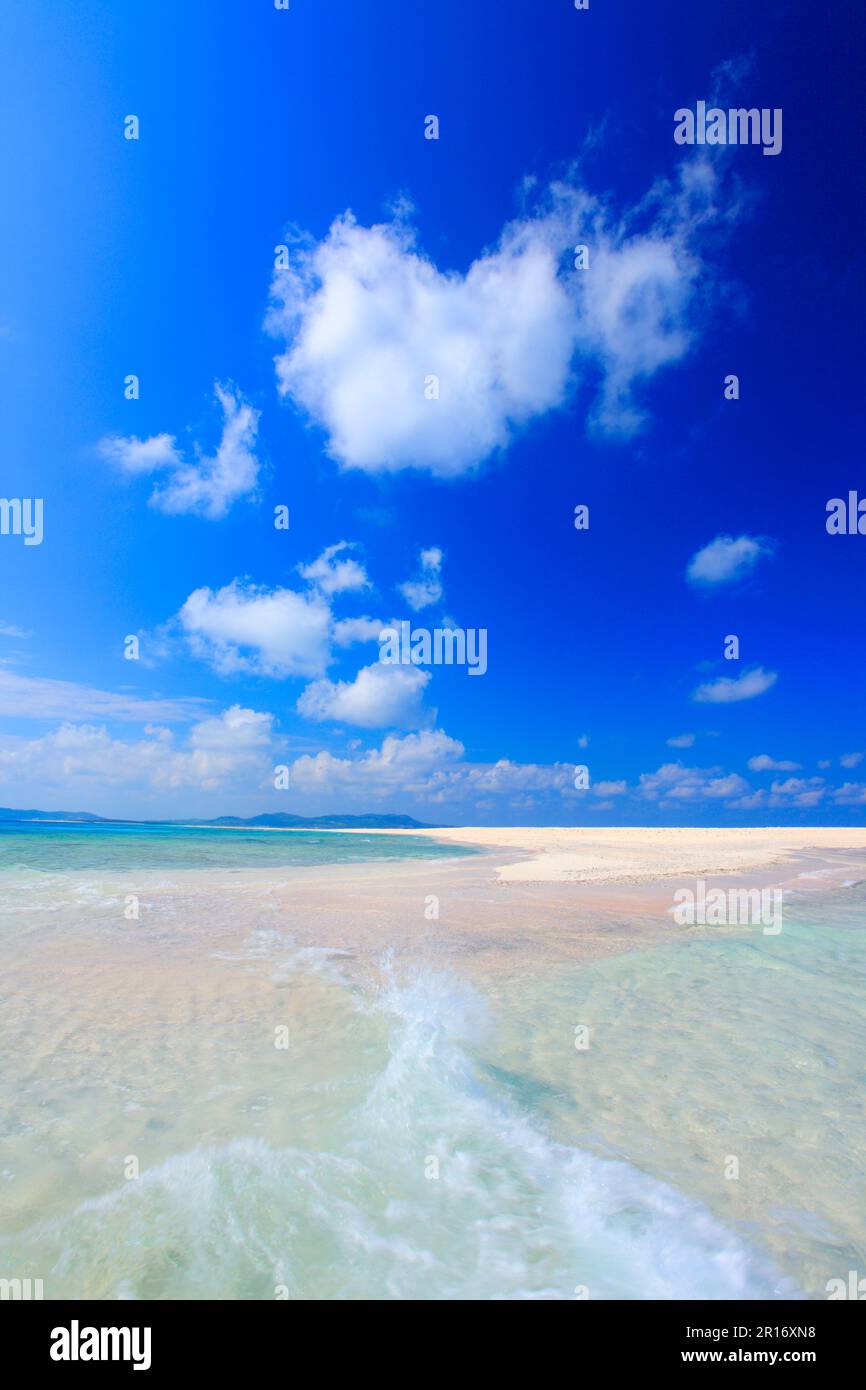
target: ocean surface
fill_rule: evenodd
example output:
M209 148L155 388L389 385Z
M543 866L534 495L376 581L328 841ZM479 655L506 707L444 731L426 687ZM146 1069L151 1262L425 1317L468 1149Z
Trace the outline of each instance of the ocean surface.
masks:
M158 869L234 869L300 866L442 856L443 848L424 837L302 831L278 831L136 823L88 824L0 822L0 868L7 870L58 872ZM473 850L458 846L457 854L472 854Z
M515 927L484 858L412 837L111 827L0 827L0 927L4 964L0 1019L0 1278L42 1278L45 1297L311 1299L825 1298L827 1281L866 1268L863 1077L866 1060L866 884L859 878L786 898L783 930L775 937L743 928L685 929L599 958L571 958L568 935L603 939L607 923L563 896L554 932L542 889L525 890Z

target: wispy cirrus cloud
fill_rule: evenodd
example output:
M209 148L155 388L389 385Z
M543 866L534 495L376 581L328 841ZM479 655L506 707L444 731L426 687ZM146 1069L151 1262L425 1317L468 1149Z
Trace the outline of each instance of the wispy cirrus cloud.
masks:
M0 715L28 719L100 719L125 722L181 722L199 718L209 701L195 697L178 699L140 696L124 692L114 692L69 681L19 674L0 666Z
M99 452L125 475L131 477L160 472L167 476L154 487L150 500L153 506L168 514L192 514L214 521L223 518L240 497L254 494L259 476L259 463L254 451L257 435L259 415L234 388L216 383L215 392L223 416L221 438L214 456L205 456L196 445L195 461L187 461L178 449L175 437L165 433L141 439L135 436L107 436L98 445Z

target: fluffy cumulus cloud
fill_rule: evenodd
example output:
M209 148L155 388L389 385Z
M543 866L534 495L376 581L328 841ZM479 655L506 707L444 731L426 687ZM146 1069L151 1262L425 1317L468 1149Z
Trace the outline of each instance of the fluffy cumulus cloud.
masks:
M168 789L194 788L206 791L246 789L249 785L267 787L271 768L272 716L235 705L218 715L193 724L185 743L179 744L166 726L148 725L142 737L126 740L113 737L104 725L66 723L41 738L6 742L0 753L0 781L24 780L70 791L117 786Z
M724 704L738 702L755 698L763 694L773 686L778 678L777 673L764 670L761 666L742 673L738 678L720 677L713 681L700 685L693 694L693 699L699 702Z
M143 440L133 436L109 436L100 441L99 452L128 477L161 472L165 477L155 485L150 501L152 505L169 514L191 514L214 520L224 517L237 499L255 493L259 472L259 462L254 452L260 415L232 387L216 384L215 393L223 415L221 439L214 456L207 456L196 446L194 460L187 460L178 449L174 436L162 433Z
M749 784L739 774L723 772L721 768L704 768L686 767L679 763L667 763L658 768L656 772L641 774L639 779L638 794L645 799L675 802L708 799L715 801L726 800L746 794L749 790Z
M464 760L464 747L440 729L423 729L418 732L387 735L379 748L356 752L352 757L339 757L327 751L299 757L292 766L292 785L301 792L332 796L349 795L379 799L399 793L419 799L425 805L464 805L490 809L498 804L516 808L536 805L536 799L552 798L572 804L581 797L598 806L600 799L626 795L628 788L624 780L601 780L583 792L574 790L575 765L569 763L537 764L501 759L493 763L473 763Z
M430 672L412 666L402 667L374 663L359 670L353 681L334 682L324 679L314 682L305 689L297 703L299 713L315 721L335 721L363 728L416 728L435 719L435 711L425 711L422 704L423 693L430 680Z
M645 423L637 392L656 372L682 358L692 344L698 285L713 279L701 256L710 243L708 228L733 214L720 212L717 177L709 163L693 157L683 162L676 183L657 183L632 211L619 218L572 178L543 189L532 210L504 228L496 245L473 261L465 273L442 270L423 254L403 209L389 222L365 228L349 212L338 218L320 243L294 239L289 266L274 273L267 325L284 344L276 359L278 388L327 433L329 453L343 465L377 473L416 466L443 477L465 473L508 444L515 432L535 418L564 405L578 386L591 381L596 395L587 404L588 424L606 434L630 436ZM575 269L575 247L589 247L589 269Z
M685 733L676 736L672 736L666 740L668 746L674 748L689 748L696 742L696 735L692 733Z
M858 766L862 761L865 754L861 751L857 751L847 753L841 756L839 760L840 766L846 769L852 769Z
M834 801L841 805L847 805L866 806L866 783L859 783L847 782L833 792Z
M291 771L292 785L301 791L322 793L358 791L365 795L380 797L390 793L421 794L428 792L432 781L463 755L464 746L441 730L423 730L416 733L386 735L380 747L365 751L352 758L338 757L327 751L303 755L294 761Z
M232 674L243 671L277 677L297 676L312 677L321 674L328 663L330 652L331 610L326 600L317 593L303 594L281 588L270 590L236 581L216 591L201 587L190 594L178 615L179 623L195 653L207 661L222 674Z
M805 778L789 777L783 781L775 780L771 785L768 801L770 805L777 806L792 804L799 807L814 807L824 798L826 791L825 780L819 777Z
M736 538L720 534L691 558L686 571L687 580L696 587L712 588L742 580L752 572L761 558L773 554L774 545L768 540L742 535Z
M414 612L438 602L442 598L443 590L441 579L443 552L437 547L431 547L421 551L419 557L419 571L416 577L399 585L399 591Z
M333 631L334 641L338 647L347 647L360 643L377 641L382 630L387 627L393 627L395 622L387 623L381 620L373 619L365 616L340 619L335 621Z
M749 770L756 772L769 771L786 772L792 772L800 769L800 763L788 760L776 760L766 754L762 754L751 757L748 762Z
M351 543L342 541L326 548L318 558L309 564L302 564L298 568L301 577L328 596L348 591L363 589L369 585L369 581L362 565L353 557L344 553L353 548Z
M461 807L476 814L552 813L596 817L623 801L629 816L640 819L642 804L654 803L665 816L687 819L702 805L736 812L805 811L827 800L841 807L866 806L866 784L849 782L834 789L820 777L787 776L754 790L742 776L719 767L691 767L675 761L643 774L631 785L623 779L598 777L586 790L574 789L574 763L521 763L505 758L485 763L468 761L462 744L437 727L398 730L398 725L420 716L418 671L395 672L377 665L363 670L353 683L315 682L303 693L304 713L313 719L333 719L362 728L383 727L383 710L390 704L392 728L378 746L364 747L360 739L350 739L343 753L326 749L302 753L289 763L293 811L315 806L349 811L387 802L396 808ZM41 737L7 736L0 752L0 784L26 784L51 797L93 799L117 789L124 798L135 792L163 799L175 791L182 809L191 791L219 795L208 815L232 810L239 797L254 811L273 804L273 767L287 760L285 744L275 736L273 715L234 704L220 713L198 718L182 738L163 723L146 723L141 733L128 739L115 736L105 724L65 722ZM407 676L412 684L404 688L400 680L384 694L367 683ZM783 765L762 755L752 761L768 772Z

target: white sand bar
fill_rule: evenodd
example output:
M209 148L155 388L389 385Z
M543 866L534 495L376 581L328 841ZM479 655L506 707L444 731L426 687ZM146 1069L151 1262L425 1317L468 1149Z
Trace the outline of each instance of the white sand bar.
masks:
M679 876L730 874L787 863L793 855L815 850L866 850L866 827L676 828L637 827L615 828L579 827L452 827L439 829L339 832L350 833L425 836L443 842L458 842L488 848L513 849L528 857L496 867L501 881L600 883L638 883Z

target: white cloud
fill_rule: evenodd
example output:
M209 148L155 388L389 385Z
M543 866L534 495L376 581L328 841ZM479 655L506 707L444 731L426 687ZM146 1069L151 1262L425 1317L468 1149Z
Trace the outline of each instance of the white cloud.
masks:
M408 581L398 586L399 591L413 610L418 611L437 602L442 598L443 590L441 581L442 551L435 546L421 551L419 557L419 574L416 579Z
M103 457L115 464L123 473L132 476L150 473L163 468L182 468L183 460L176 447L174 436L164 433L141 440L135 436L107 436L100 441L99 450Z
M297 701L297 710L306 717L318 721L332 720L364 728L415 728L435 717L435 711L425 711L422 703L424 691L430 680L430 673L415 667L389 666L376 662L360 670L352 682L332 682L324 678L308 686Z
M744 535L734 538L730 536L720 535L690 558L685 577L695 586L712 587L741 580L752 572L761 557L772 554L774 547L769 541Z
M748 784L739 774L724 774L720 768L702 768L686 767L679 763L668 763L659 767L655 773L640 774L638 793L646 799L675 801L703 799L726 799L745 795L750 789Z
M396 793L422 798L425 803L447 806L487 802L488 808L496 803L488 798L511 798L511 804L526 807L536 804L525 799L535 794L567 795L571 798L589 795L573 789L574 764L520 764L504 758L494 763L463 763L464 746L437 728L404 735L388 734L379 748L361 752L351 758L340 758L327 751L299 757L292 766L292 785L299 791L379 797ZM591 790L599 796L623 795L627 790L626 782L601 782Z
M839 760L840 766L846 769L852 769L858 766L864 757L864 752L850 752L841 756Z
M693 695L693 699L700 702L719 703L730 703L751 699L761 695L771 688L778 678L777 673L765 671L761 666L744 673L737 678L727 678L723 677L699 686Z
M695 743L696 735L692 733L685 733L680 735L671 737L666 740L667 746L675 748L689 748Z
M161 789L194 787L205 791L245 786L252 780L263 788L268 785L271 766L272 715L233 706L221 715L204 720L192 727L186 747L177 748L170 730L149 725L145 737L130 741L112 738L105 726L65 723L40 739L6 741L0 752L0 781L14 778L72 792L85 787L142 786Z
M380 633L386 626L395 626L394 622L387 624L383 621L364 616L337 620L334 624L333 633L334 642L341 647L346 647L359 643L371 641L377 641Z
M770 804L777 805L784 804L789 801L800 807L810 807L819 803L824 797L826 790L823 779L816 777L806 779L791 777L782 782L774 781L771 785Z
M581 375L602 383L587 416L591 425L608 434L631 435L645 420L633 394L638 386L688 351L696 286L710 278L700 258L698 231L719 217L717 179L710 162L692 158L682 164L676 184L660 182L625 217L612 219L606 203L566 180L544 190L534 211L505 226L495 248L478 257L464 274L439 269L421 253L402 213L389 223L363 228L349 212L337 219L319 244L295 241L291 268L275 272L267 328L286 345L276 358L278 387L327 432L329 452L344 466L379 472L418 466L442 477L463 474L509 443L518 428L567 402ZM590 246L590 269L573 269L575 245ZM438 394L428 388L438 378Z
M303 578L327 595L356 590L368 587L369 581L362 565L353 558L347 557L340 558L345 550L352 549L352 543L342 541L326 548L316 560L308 564L298 566L298 571Z
M339 758L326 751L313 755L303 755L293 762L291 772L292 785L305 791L342 791L355 790L365 794L381 796L393 791L422 793L429 786L431 777L462 756L464 746L440 730L424 730L417 733L385 736L380 749L372 749L353 759Z
M532 792L571 792L576 795L587 795L574 792L574 765L558 763L546 765L516 763L508 759L499 759L495 763L468 765L451 776L449 791L461 790L467 796L488 795L499 795Z
M108 691L68 681L21 675L0 667L0 715L19 718L72 720L94 718L126 722L163 721L170 723L198 718L207 702L199 698L179 699L152 698Z
M7 637L13 639L25 639L30 637L31 633L16 626L0 620L0 637Z
M223 518L239 497L254 493L258 479L259 463L253 451L256 443L259 414L233 388L216 383L215 391L223 416L221 440L214 457L203 456L196 445L196 461L187 463L178 450L174 436L161 434L143 440L136 437L108 436L99 443L99 452L127 474L134 476L168 469L167 481L156 485L150 499L152 505L169 514L194 514L211 520Z
M628 784L624 779L618 779L620 780L602 781L592 784L591 789L596 795L606 797L618 796L626 794L628 790Z
M756 772L767 771L798 771L801 765L797 762L785 760L776 760L765 754L754 756L747 761L749 769Z
M838 804L859 805L866 805L866 783L858 783L848 782L834 791L833 798Z
M287 589L269 590L235 581L215 592L205 587L195 590L187 599L177 615L195 653L207 660L223 675L243 671L272 676L317 676L323 672L329 660L330 607L318 594L303 595Z

